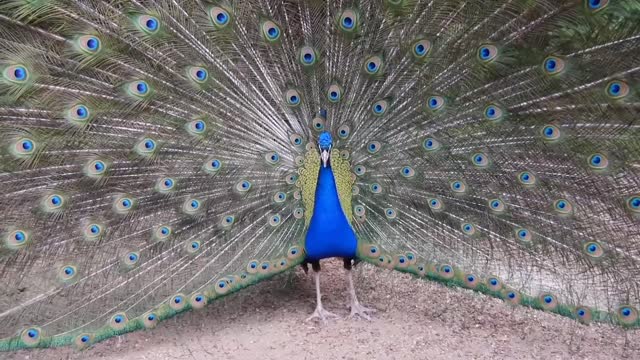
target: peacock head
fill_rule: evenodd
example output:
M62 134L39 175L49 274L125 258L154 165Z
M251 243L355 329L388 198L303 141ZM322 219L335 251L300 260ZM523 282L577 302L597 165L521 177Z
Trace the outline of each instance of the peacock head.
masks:
M331 134L328 132L322 132L318 139L318 145L321 152L321 157L324 167L326 167L330 158L330 154L333 143Z

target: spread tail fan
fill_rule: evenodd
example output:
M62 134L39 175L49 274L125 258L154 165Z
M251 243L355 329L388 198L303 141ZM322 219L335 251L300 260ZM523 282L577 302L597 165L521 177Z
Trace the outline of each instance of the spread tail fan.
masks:
M524 305L580 320L614 323L626 327L640 327L640 135L638 94L640 79L640 3L636 0L531 1L377 0L345 1L295 0L199 1L145 0L139 1L9 0L0 4L0 283L0 350L71 345L81 348L119 334L152 327L181 312L197 308L298 265L313 264L318 292L318 318L328 314L320 305L319 260L334 257L367 262L504 299L506 303ZM352 293L352 311L365 312Z

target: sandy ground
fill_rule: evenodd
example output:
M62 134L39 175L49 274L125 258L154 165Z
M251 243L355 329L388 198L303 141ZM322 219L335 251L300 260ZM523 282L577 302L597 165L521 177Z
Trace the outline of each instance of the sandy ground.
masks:
M438 284L415 279L408 275L376 269L367 265L360 265L355 275L359 297L364 304L379 310L371 321L347 319L330 320L328 324L303 322L315 308L315 296L312 275L306 276L300 269L265 282L197 311L192 311L162 323L154 330L132 333L102 342L85 351L69 348L23 351L0 355L4 359L197 359L498 359L640 359L640 330L628 331L608 326L581 325L572 320L528 308L508 306L501 301L465 290L448 288ZM346 285L340 260L323 263L322 289L325 308L343 317L348 316Z

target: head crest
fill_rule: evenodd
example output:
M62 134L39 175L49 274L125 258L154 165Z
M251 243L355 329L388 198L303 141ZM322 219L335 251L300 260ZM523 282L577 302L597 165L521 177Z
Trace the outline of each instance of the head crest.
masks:
M333 144L332 137L330 133L325 131L320 134L318 140L318 144L320 148L324 150L328 150Z

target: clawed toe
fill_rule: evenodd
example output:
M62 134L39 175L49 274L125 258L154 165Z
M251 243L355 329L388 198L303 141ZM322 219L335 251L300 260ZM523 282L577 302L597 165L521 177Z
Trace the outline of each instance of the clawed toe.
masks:
M350 305L351 311L349 318L354 318L357 316L367 320L371 320L370 314L376 313L376 309L373 309L362 306L360 303L354 303Z
M307 322L312 320L317 319L321 320L323 323L327 323L327 319L330 318L338 318L338 315L335 314L325 310L321 307L317 307L312 315L305 320Z

